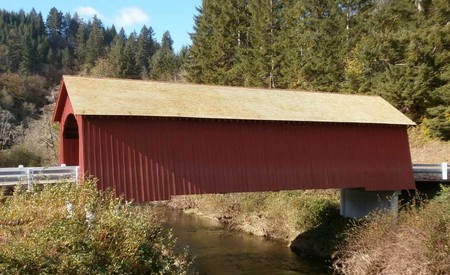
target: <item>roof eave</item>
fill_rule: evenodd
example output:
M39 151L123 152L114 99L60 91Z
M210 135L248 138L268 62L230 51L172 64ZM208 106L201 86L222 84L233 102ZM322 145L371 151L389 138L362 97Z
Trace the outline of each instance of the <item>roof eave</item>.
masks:
M405 121L392 122L378 121L344 121L322 120L289 120L277 119L255 118L247 118L227 117L187 116L159 115L137 114L127 113L101 114L93 112L80 111L79 115L84 116L114 117L141 117L158 118L181 119L194 119L217 120L222 120L245 121L253 121L276 122L283 122L306 123L311 123L352 124L380 125L393 126L403 126L407 127L412 126L416 126L416 123L406 118Z

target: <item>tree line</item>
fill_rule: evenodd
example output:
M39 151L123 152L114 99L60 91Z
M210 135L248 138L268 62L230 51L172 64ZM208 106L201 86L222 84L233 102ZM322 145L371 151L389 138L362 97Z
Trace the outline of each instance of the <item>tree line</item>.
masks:
M137 78L150 78L155 79L166 78L171 80L176 78L176 74L164 76L159 72L169 70L168 65L173 66L169 69L174 71L176 66L180 63L173 49L173 42L169 32L165 32L160 43L154 37L154 32L151 27L143 26L139 34L133 32L127 37L123 28L117 31L114 25L105 27L101 21L95 16L87 22L81 19L77 14L64 13L53 7L46 18L45 23L41 13L37 13L33 8L28 14L22 10L18 12L10 12L0 9L0 40L1 44L0 53L0 72L19 73L23 75L39 74L48 77L53 75L57 82L61 74L66 74L92 71L114 77ZM162 56L172 60L163 66L161 60ZM105 61L112 64L105 65Z

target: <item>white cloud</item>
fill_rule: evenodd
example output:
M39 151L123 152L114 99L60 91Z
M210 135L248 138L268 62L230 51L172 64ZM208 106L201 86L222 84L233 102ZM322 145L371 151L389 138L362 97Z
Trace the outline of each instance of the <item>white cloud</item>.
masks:
M84 7L79 7L75 10L80 17L92 17L96 14L99 19L105 19L105 17L98 11L94 8L90 6L82 6Z
M149 19L149 17L144 11L137 7L128 7L121 10L120 9L119 15L115 18L114 23L116 26L129 27L130 27L136 24L144 24L148 23Z

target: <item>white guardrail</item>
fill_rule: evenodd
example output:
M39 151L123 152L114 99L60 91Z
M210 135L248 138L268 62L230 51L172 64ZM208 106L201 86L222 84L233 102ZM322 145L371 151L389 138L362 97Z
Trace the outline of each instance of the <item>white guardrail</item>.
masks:
M13 187L17 185L26 185L28 190L31 191L33 187L33 184L39 184L54 183L60 180L67 180L78 181L79 177L79 166L68 166L62 165L57 167L26 167L20 166L16 168L0 168L0 187Z
M416 181L449 181L449 177L448 173L450 169L449 164L445 162L444 162L440 164L413 164L413 168L414 176Z

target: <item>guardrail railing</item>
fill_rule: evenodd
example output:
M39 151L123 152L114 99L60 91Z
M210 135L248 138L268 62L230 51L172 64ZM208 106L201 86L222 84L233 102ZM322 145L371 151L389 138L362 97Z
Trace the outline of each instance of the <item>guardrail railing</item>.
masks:
M448 173L450 169L450 167L448 163L444 162L440 164L413 164L413 168L414 176L416 181L449 181L449 177Z
M68 180L78 181L79 177L79 166L68 166L62 165L58 167L26 167L20 166L16 168L0 168L0 187L13 187L17 185L26 185L28 191L32 191L34 184L39 184L54 183L58 181L63 179Z

